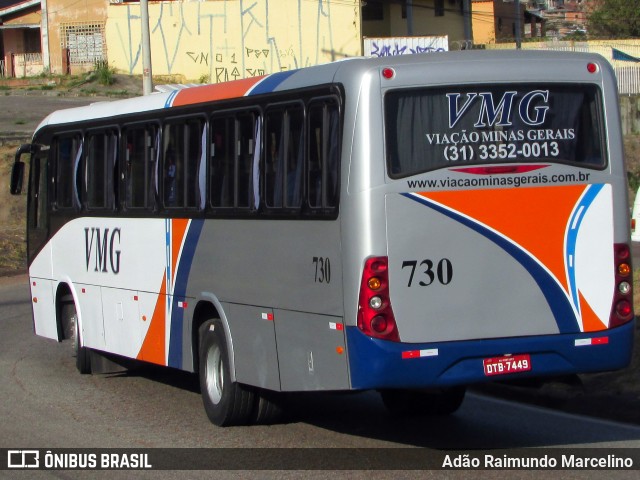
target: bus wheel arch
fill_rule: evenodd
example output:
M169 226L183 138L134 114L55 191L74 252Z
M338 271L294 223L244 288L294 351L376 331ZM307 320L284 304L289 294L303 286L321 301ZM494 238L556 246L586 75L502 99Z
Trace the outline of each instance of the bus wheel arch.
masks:
M246 425L251 422L255 401L255 395L252 388L238 383L232 380L230 366L230 356L226 333L219 318L211 318L201 324L198 330L199 344L199 360L198 373L202 397L205 410L210 421L219 426Z
M192 319L191 330L192 362L192 366L194 373L198 374L199 362L200 334L200 327L208 320L216 319L220 321L226 337L230 360L231 379L235 382L235 366L233 341L230 329L223 307L214 296L205 296L203 299L199 300L195 307Z
M90 349L83 345L76 303L69 285L65 283L61 283L57 288L56 297L56 319L59 341L71 340L72 351L76 361L76 368L82 374L91 374Z

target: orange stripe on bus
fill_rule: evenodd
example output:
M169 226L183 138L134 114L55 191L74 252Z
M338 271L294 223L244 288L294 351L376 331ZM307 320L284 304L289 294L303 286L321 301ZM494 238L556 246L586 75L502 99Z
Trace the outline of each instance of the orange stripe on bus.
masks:
M550 270L568 292L565 264L564 240L568 224L575 206L587 186L583 185L575 186L550 186L542 187L432 192L420 193L424 196L470 217L492 228L528 251Z
M212 101L242 97L256 84L265 77L263 76L243 79L222 83L190 88L178 91L174 100L171 106L178 106L196 104L202 102Z
M606 326L593 310L580 291L578 293L582 320L584 332L592 332L604 330L608 327Z
M151 321L141 348L136 358L142 360L161 365L166 365L165 352L166 326L166 272L162 280L160 292L158 296Z
M171 270L174 276L174 281L177 271L178 263L178 259L189 221L188 219L172 219L171 254Z

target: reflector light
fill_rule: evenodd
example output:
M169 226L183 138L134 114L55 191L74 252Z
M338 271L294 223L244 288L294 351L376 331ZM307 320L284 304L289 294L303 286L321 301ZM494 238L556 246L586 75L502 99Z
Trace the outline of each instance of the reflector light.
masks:
M628 245L626 244L619 244L617 245L616 246L616 256L618 261L626 260L630 255L630 250Z
M387 321L385 317L381 316L375 316L371 321L371 326L375 331L379 333L383 333L387 328Z
M391 79L394 77L395 73L395 71L391 68L386 67L388 68L383 68L382 72L382 76L386 79Z
M625 295L627 295L631 290L631 285L627 282L621 282L618 286L618 288L619 292Z
M631 267L627 264L625 263L621 263L623 264L618 265L618 273L623 276L627 276L629 275L631 271Z
M593 63L588 63L587 68L588 72L593 74L598 72L599 69L597 64Z
M616 305L616 312L617 312L619 316L624 317L631 315L632 311L631 303L626 300L621 300L623 301L619 301Z
M375 296L370 299L369 303L372 308L377 310L381 308L383 303L381 298L377 296Z
M576 339L574 345L577 347L596 345L605 345L609 343L609 337L594 337L596 338Z
M376 277L373 277L368 280L368 285L370 289L375 290L379 290L381 287L381 283L380 279Z

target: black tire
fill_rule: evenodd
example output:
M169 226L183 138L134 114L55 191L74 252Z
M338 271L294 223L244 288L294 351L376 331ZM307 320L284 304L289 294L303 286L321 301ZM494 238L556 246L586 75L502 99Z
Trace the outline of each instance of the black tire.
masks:
M246 386L231 381L229 365L229 355L223 327L219 319L207 320L199 329L199 376L201 392L206 413L211 422L219 426L245 425L251 422L254 409L255 397L253 390Z
M255 392L256 398L254 409L253 421L257 424L266 425L277 423L282 419L284 411L283 404L283 395L279 392L271 391L258 388Z
M72 300L71 302L64 302L61 307L61 317L65 338L70 338L74 356L76 360L76 367L80 374L91 374L90 350L82 345L79 330L78 318L75 306Z
M448 415L457 411L462 404L465 396L466 391L466 387L448 387L430 390L411 390L395 389L381 390L380 393L385 407L393 414L399 416L429 416Z

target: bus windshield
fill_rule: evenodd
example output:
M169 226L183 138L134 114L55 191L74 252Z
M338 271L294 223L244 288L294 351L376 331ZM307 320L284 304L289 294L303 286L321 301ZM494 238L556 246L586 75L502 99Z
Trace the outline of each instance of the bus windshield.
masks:
M500 162L511 163L538 161L572 164L583 167L601 169L606 166L599 89L594 85L562 85L503 84L495 85L394 90L385 94L385 122L388 170L390 178L402 178L443 167Z

